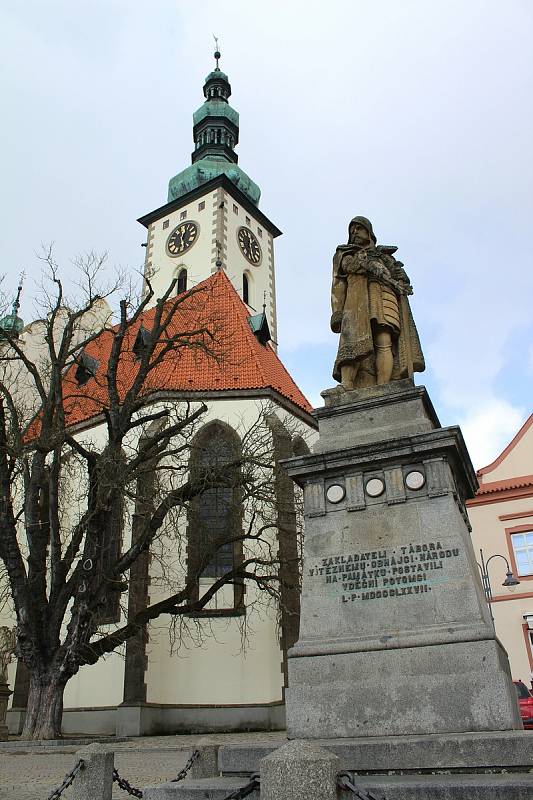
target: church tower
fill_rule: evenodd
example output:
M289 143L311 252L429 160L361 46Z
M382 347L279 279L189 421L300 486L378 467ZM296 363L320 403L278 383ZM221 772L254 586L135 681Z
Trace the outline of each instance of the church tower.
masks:
M216 67L206 78L203 90L205 101L193 115L193 150L190 165L172 178L169 183L167 203L137 220L148 230L146 251L145 274L153 286L156 298L164 293L173 279L177 280L176 291L180 292L197 284L218 270L224 270L237 291L249 308L251 315L259 314L264 308L273 342L277 341L274 253L273 240L282 232L259 210L260 190L256 183L240 168L235 148L239 140L239 114L230 104L231 88L228 77L219 67L220 51L215 50Z

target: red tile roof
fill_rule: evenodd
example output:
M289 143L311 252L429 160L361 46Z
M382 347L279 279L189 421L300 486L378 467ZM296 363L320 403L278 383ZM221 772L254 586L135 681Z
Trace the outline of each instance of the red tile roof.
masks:
M192 392L223 392L239 390L273 390L305 412L311 412L310 405L270 346L261 344L253 334L248 323L249 311L223 271L218 271L190 291L177 309L168 328L169 336L204 330L204 336L192 333L190 340L193 346L180 346L168 353L148 376L141 394L148 395L161 391ZM85 347L85 352L100 363L96 376L80 387L75 379L76 364L69 371L64 378L64 403L67 422L72 425L87 421L100 414L109 405L106 371L116 327L103 333ZM156 308L149 308L128 331L118 371L118 390L122 398L131 386L139 367L139 362L131 351L141 324L150 331ZM201 348L202 341L213 351L214 357ZM173 298L165 304L170 309Z
M512 478L489 482L480 484L480 486L476 494L479 495L492 493L496 492L533 486L533 475L528 476L512 477Z

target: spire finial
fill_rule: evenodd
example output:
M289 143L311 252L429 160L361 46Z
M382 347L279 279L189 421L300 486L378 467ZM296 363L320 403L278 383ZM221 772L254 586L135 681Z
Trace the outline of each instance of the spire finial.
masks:
M13 309L13 314L16 316L20 306L20 299L22 291L24 279L25 279L25 273L23 270L20 275L19 282L17 289L17 293L12 307Z
M219 60L221 56L218 43L218 37L216 37L213 33L213 37L215 42L215 48L214 57L216 61L216 68L218 71L219 67Z
M266 312L266 289L263 293L263 313L265 316Z

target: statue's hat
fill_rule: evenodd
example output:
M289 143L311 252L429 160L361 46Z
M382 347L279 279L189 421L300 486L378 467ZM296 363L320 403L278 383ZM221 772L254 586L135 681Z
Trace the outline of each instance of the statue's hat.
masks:
M365 227L371 238L375 244L377 240L373 230L372 224L369 219L363 216L355 216L351 221L349 225L349 235L353 225L357 223Z

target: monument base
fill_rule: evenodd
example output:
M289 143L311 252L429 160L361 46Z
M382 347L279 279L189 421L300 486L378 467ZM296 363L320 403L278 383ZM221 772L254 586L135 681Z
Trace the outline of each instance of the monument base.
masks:
M326 407L316 410L320 434L314 453L284 462L289 474L304 490L305 540L300 638L289 652L289 686L286 695L288 737L305 739L512 730L522 726L506 653L497 639L479 577L464 502L477 488L475 474L458 427L441 428L425 389L407 380L357 391L325 391Z
M410 648L342 653L295 658L291 663L291 686L287 693L290 697L287 731L288 738L325 738L391 735L455 732L509 730L518 727L515 691L507 677L507 655L497 640L468 641Z

